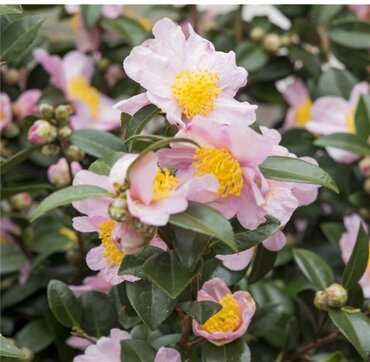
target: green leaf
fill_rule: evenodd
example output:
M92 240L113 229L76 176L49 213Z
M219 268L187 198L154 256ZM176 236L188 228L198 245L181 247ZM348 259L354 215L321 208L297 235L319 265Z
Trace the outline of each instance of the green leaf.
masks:
M80 296L79 298L82 308L82 313L81 328L88 334L98 338L109 334L110 330L116 326L118 321L117 312L115 307L110 297L102 292L94 291L88 291Z
M262 244L259 244L252 264L252 269L251 273L248 278L249 285L261 279L268 273L272 270L276 259L277 253L269 250L265 248Z
M240 339L237 340L219 347L207 342L202 346L202 362L251 362L251 355L250 350L247 344Z
M29 48L36 37L39 30L45 18L40 16L27 16L10 23L6 26L1 33L1 61L9 62L13 62L17 60L27 53Z
M155 116L160 112L159 108L153 105L148 105L143 108L134 114L126 123L123 127L125 127L125 139L127 139L134 135L140 134L148 122ZM131 152L135 144L134 140L127 143L128 151Z
M185 268L180 261L175 251L168 252L164 252L155 255L146 260L143 266L143 271L155 284L169 295L174 300L187 286L195 276L199 273L201 266L201 262L198 263L197 267L194 271L190 271Z
M363 313L359 312L348 312L332 309L328 311L330 318L334 324L347 339L354 347L360 355L365 362L369 356L370 352L369 335L370 325L369 320Z
M172 334L162 335L158 337L153 337L149 336L148 341L151 345L151 346L157 350L162 347L173 346L180 342L181 338L181 334L179 333L174 333Z
M53 190L54 188L52 185L48 184L23 184L19 185L14 185L10 187L5 187L1 189L1 197L5 199L22 192L30 192L30 193L38 191L47 190Z
M71 142L80 148L88 154L97 157L102 157L106 155L110 154L115 151L117 152L125 150L123 142L117 137L110 133L93 129L82 129L73 132L70 138Z
M221 305L215 302L209 301L188 301L190 302L185 302L180 305L184 312L189 315L199 323L203 324L210 318L215 314L222 309Z
M334 276L332 271L330 267L321 257L317 255L313 252L305 249L293 248L293 254L295 261L300 269L303 273L312 283L318 290L323 290L329 286L334 283Z
M51 280L48 285L47 290L47 295L49 306L57 320L66 327L70 327L79 326L82 316L82 309L81 305L79 301L65 283L58 280Z
M126 287L127 295L131 305L146 325L153 330L157 328L172 312L175 306L175 300L172 299L153 283L146 280L140 280L133 283L126 283Z
M312 17L315 24L320 25L328 22L334 18L336 14L340 12L343 7L343 5L323 5L319 4L321 5L313 5L312 8Z
M20 14L23 12L22 7L21 5L0 5L0 13L1 15L14 14Z
M362 95L360 98L359 103L358 103L355 115L355 123L356 135L361 138L367 141L370 135L370 95Z
M303 67L302 66L302 71L307 71L308 75L312 75L315 79L316 78L320 75L321 71L321 64L319 58L315 55L309 52L298 46L291 46L289 49L289 58L294 62L300 61L302 63Z
M12 273L20 270L22 266L26 260L25 256L22 251L18 249L13 246L5 244L0 244L0 274Z
M90 165L89 170L90 171L100 175L103 175L108 176L112 167L113 167L114 163L127 154L124 152L115 152L110 154L109 154L98 159Z
M15 346L7 339L1 335L0 336L0 355L1 357L20 358L24 358L26 357L25 353Z
M281 317L284 312L283 307L279 304L272 303L268 303L263 305L259 306L254 316L253 316L251 324L249 328L249 332L255 337L263 336L266 333L270 331L273 326Z
M32 147L26 148L22 150L1 162L0 167L0 174L2 175L9 171L13 168L18 165L24 161L33 153L40 148L38 147L40 146L34 146Z
M321 230L325 236L332 244L338 246L341 235L345 232L345 230L342 223L336 222L326 222L320 224L320 228Z
M361 222L358 232L355 244L350 258L344 270L342 280L342 284L346 289L350 289L356 286L358 281L362 276L367 266L369 250L369 239L368 235Z
M183 212L171 216L169 222L170 223L179 227L213 237L222 241L234 251L238 251L235 241L232 227L229 221L218 211L206 205L194 202L190 202L187 210Z
M333 179L323 169L308 162L296 158L276 156L269 156L259 167L266 178L282 181L316 184L324 186L338 193L338 189Z
M365 140L355 135L347 133L336 133L326 136L320 137L313 143L317 146L326 147L331 147L345 150L356 154L365 155L370 155L370 147Z
M359 82L349 71L333 68L322 73L319 79L318 86L318 96L338 96L347 99L349 98L351 90Z
M344 20L331 25L327 30L327 33L331 41L332 41L348 48L355 49L368 49L370 46L370 41L369 37L370 31L370 24L366 22L361 22L357 20Z
M370 208L370 201L368 195L363 191L360 191L353 193L348 196L348 199L351 204L359 208Z
M54 338L50 333L43 319L35 319L29 323L18 332L15 337L18 345L21 347L25 347L29 348L32 352L36 353L41 351L47 347L53 342Z
M33 221L47 212L61 206L67 205L75 201L86 199L109 196L109 193L105 190L99 187L88 185L78 185L64 188L55 192L44 199L31 214L30 218L32 222Z
M149 344L141 340L129 339L121 340L121 362L143 362L154 361L155 356L156 352Z
M250 78L257 82L266 82L273 81L284 78L291 74L293 70L293 66L291 62L288 57L284 56L279 56L272 58L272 60L261 69L253 74Z
M252 42L248 41L243 41L245 42L240 43L235 50L236 54L236 60L238 65L244 67L248 72L252 73L262 68L268 61L269 57L265 50L260 46Z
M101 15L101 11L102 5L80 5L81 18L86 29L91 29L98 21Z

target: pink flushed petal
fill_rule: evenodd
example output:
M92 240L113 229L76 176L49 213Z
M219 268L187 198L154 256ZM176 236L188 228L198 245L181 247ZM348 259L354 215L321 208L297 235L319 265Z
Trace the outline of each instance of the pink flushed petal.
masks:
M370 267L368 266L363 275L359 281L360 286L361 285L363 292L365 298L369 299L370 297Z
M212 175L207 175L200 177L196 177L194 178L191 174L189 181L189 188L188 197L187 197L189 201L196 201L202 203L209 203L217 199L218 197L219 182L218 182L217 178ZM180 176L178 176L184 183L185 179ZM213 204L211 205L216 208L218 207ZM234 209L230 212L233 213ZM180 175L180 173L177 174Z
M27 116L33 114L38 113L38 108L37 101L38 101L40 97L42 92L38 89L31 89L22 93L18 98L14 105L14 112L18 119L22 120Z
M181 357L180 353L176 350L172 348L161 347L158 351L155 358L154 362L181 362Z
M264 247L269 250L272 251L278 251L282 249L286 242L286 237L284 233L280 230L278 230L278 231L265 240L263 242Z
M309 95L308 90L304 83L299 79L295 79L286 89L283 94L283 96L287 103L292 107L297 107L303 104L306 100L310 98Z
M69 287L76 296L78 297L84 293L88 291L92 291L95 290L100 291L104 293L108 293L111 289L114 286L110 283L109 283L99 275L94 275L96 276L91 276L87 277L83 280L82 285L70 285Z
M102 12L103 16L108 17L106 18L114 19L121 16L124 12L123 5L114 4L112 5L103 5L102 8Z
M121 126L120 116L121 112L117 110L113 109L115 101L107 97L103 94L100 95L101 104L99 114L90 123L90 128L94 128L100 130L112 130L117 128Z
M91 270L97 271L103 269L107 264L104 258L104 248L100 246L90 249L86 256L86 262L88 266Z
M357 160L361 158L361 155L356 154L343 150L335 148L329 147L326 148L326 149L328 153L332 158L338 162L348 164L352 163Z
M103 216L83 216L81 217L75 217L72 219L73 227L76 230L82 232L98 232L99 230L98 226L103 222L108 220L108 218Z
M0 121L0 131L1 131L12 122L12 118L11 104L9 96L5 93L0 93L0 104L1 108Z
M147 92L145 92L138 95L136 95L128 99L123 100L117 103L113 106L114 109L133 115L146 105L150 104L150 102L147 96Z
M282 129L285 130L292 128L298 128L299 126L296 122L296 109L292 108L291 108L289 109L288 109L284 123Z
M235 254L225 255L216 255L216 258L222 261L223 266L224 266L229 269L235 271L239 271L245 269L249 264L253 256L254 252L254 248L251 248Z
M41 48L37 48L33 50L33 55L35 58L49 74L51 78L51 82L53 83L55 87L64 92L66 91L66 79L62 59L58 56L54 55L50 55L48 52Z
M120 240L120 247L123 252L127 255L136 255L142 251L146 247L147 241L142 233L138 232L131 224L120 223L116 223L116 225L113 230L112 235L113 240Z
M79 76L85 77L88 81L92 78L94 71L92 60L82 52L76 50L70 52L65 55L62 62L63 66L63 70L66 77L67 81Z
M175 147L176 143L175 143L172 148L167 148L157 151L157 155L159 160L159 163L162 168L168 168L185 169L189 168L193 161L194 152L196 147L188 146L184 145L179 147Z
M198 292L198 296L197 300L201 301L204 300L212 300L216 302L219 302L222 298L231 293L229 289L223 280L219 278L214 278L204 283L202 287Z
M141 279L131 275L118 275L119 267L120 266L107 265L107 266L100 270L100 275L107 281L114 285L117 285L125 281L132 282L134 282Z
M358 102L362 94L369 94L370 90L369 84L366 82L361 82L357 84L353 87L353 88L350 95L349 102L352 106L357 107Z
M68 338L65 343L69 346L76 349L85 350L88 346L92 345L92 342L88 341L85 339L80 337L72 336Z
M226 198L224 198L217 197L217 190L213 194L214 196L216 192L216 195L217 199L214 201L210 201L209 204L211 207L219 211L226 219L230 219L234 217L239 210L241 206L239 198L235 196L231 195ZM212 195L208 190L204 190L207 192L202 191L200 195L207 201L207 197L211 197ZM196 201L201 202L198 198ZM204 194L206 194L206 197L204 197Z
M138 155L134 154L127 154L115 162L110 172L109 178L111 186L112 185L123 185L125 181L126 177L127 171L132 162L136 159Z
M168 248L166 243L160 238L156 235L149 243L150 246L153 246L159 248L163 250L167 250Z

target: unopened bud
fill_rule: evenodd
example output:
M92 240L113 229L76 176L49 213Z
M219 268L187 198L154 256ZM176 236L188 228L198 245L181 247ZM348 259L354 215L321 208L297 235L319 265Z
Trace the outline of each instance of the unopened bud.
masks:
M57 136L59 140L65 140L69 138L72 133L72 129L68 126L63 126L59 128L58 127Z
M57 156L60 152L60 147L52 144L53 145L47 145L43 146L41 151L44 156L49 157L53 157Z
M252 40L257 42L262 40L265 35L265 30L263 28L259 27L256 27L252 29L250 33L250 37Z
M366 156L366 157L362 159L359 163L360 172L361 172L363 176L368 177L370 177L370 156Z
M16 123L12 122L4 129L4 135L8 138L13 138L17 136L20 132L20 128Z
M49 166L47 173L48 178L50 182L58 188L60 188L68 185L72 182L69 168L67 160L65 158L61 158L58 162ZM77 162L72 162L71 167L72 176L74 176L78 171L82 169L81 165Z
M97 60L97 66L99 70L104 71L106 70L110 63L109 59L105 58L100 58L102 59Z
M82 160L85 154L84 151L75 145L69 145L65 152L66 155L69 160L78 162Z
M70 106L68 105L59 105L55 110L55 117L58 122L58 123L63 124L67 123L72 113L72 110Z
M54 107L51 105L46 103L39 105L39 110L43 118L49 120L53 119L54 115Z
M15 85L18 83L19 79L19 71L15 69L9 69L9 70L5 72L4 77L5 82L9 84L10 85Z
M263 47L267 50L271 52L273 52L277 51L280 47L280 38L277 34L273 33L270 33L266 35L263 40Z
M136 231L142 234L151 238L155 235L156 228L155 226L146 224L140 221L139 219L135 218L134 218L132 222L132 224Z
M220 29L220 27L216 21L209 20L211 21L207 21L204 26L204 32L209 34L213 34L219 31Z
M56 138L57 134L57 129L47 121L45 120L38 120L32 124L28 131L28 140L30 143L38 145L42 145L53 142Z
M368 178L364 181L364 189L367 194L370 194L370 177Z
M9 202L12 208L16 210L21 211L28 209L31 206L32 202L32 198L29 193L25 192L21 193L20 193L13 196L9 199Z
M285 47L289 46L291 41L290 40L290 36L286 35L282 35L280 38L280 42L281 46Z
M113 200L109 206L108 211L110 217L114 220L120 222L124 222L128 221L131 217L131 216L128 210L127 203L127 199L122 197L118 197L113 199Z
M315 297L314 304L319 310L327 311L331 308L335 308L337 309L342 308L345 304L348 298L348 294L346 289L338 283L334 283L327 288L323 291L317 291Z
M34 357L34 354L30 349L26 347L22 347L21 349L22 351L25 355L25 357L24 357L19 361L25 362L29 362L33 361Z

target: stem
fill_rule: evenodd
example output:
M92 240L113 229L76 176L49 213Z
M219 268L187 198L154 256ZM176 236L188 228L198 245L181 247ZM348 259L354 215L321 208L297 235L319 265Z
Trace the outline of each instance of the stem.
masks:
M76 328L74 328L71 332L72 335L75 336L85 339L95 344L96 343L98 339L94 337L87 335L83 330L78 327Z
M240 43L243 39L243 24L242 15L243 5L239 5L236 13L235 24L235 38L237 43Z
M191 348L191 342L188 341L190 333L191 333L192 318L184 313L181 309L181 308L177 307L176 310L178 314L180 320L181 338L179 344L182 348L187 349Z

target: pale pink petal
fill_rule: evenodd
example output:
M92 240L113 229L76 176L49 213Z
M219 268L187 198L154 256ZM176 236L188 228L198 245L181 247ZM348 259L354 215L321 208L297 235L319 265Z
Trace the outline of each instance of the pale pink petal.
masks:
M75 77L81 76L89 80L91 79L93 74L94 70L93 64L91 59L83 53L79 51L71 51L64 56L62 63L64 73L66 76L67 81Z
M78 231L83 232L98 232L99 230L99 224L100 224L107 220L107 217L103 216L83 216L81 217L74 217L72 220L73 228Z
M158 351L155 358L154 362L181 362L181 357L180 353L176 350L172 348L161 347Z
M197 300L201 301L204 300L211 300L215 302L219 302L222 298L231 293L229 289L223 280L219 278L214 278L204 283L202 287L198 292L198 296Z
M123 5L113 4L111 5L103 5L102 8L102 15L108 18L113 19L114 19L121 16L124 12L123 9Z
M278 231L263 241L263 244L265 248L271 251L278 251L282 249L286 242L286 237L284 233L280 230L278 230Z
M87 254L86 257L86 262L88 266L91 270L97 271L103 269L107 264L104 258L104 248L101 246L100 246L92 248Z
M303 82L299 79L295 79L286 89L283 94L284 99L286 100L289 105L293 107L297 107L305 103L308 98L309 100L309 94L307 88Z
M236 271L242 270L246 268L249 264L253 256L254 252L254 248L251 248L235 254L225 255L216 255L216 258L222 261L223 266L231 270Z
M115 162L110 172L109 179L111 184L119 186L124 184L126 177L127 171L132 162L136 159L138 155L131 154L127 154Z
M76 349L84 350L93 343L83 338L74 336L72 336L68 338L65 343L69 346Z
M369 94L370 90L369 84L366 82L360 82L354 86L351 92L349 101L352 106L356 107L361 96L361 95L368 94Z
M361 155L356 154L343 150L335 148L329 147L326 148L326 149L328 153L332 158L338 162L348 164L352 163L362 157Z
M121 101L115 104L113 107L115 109L128 114L133 115L146 105L150 104L150 102L147 96L147 92L144 92L129 98Z
M24 118L29 115L38 113L38 107L37 102L39 99L41 95L41 91L38 89L31 89L22 93L18 98L13 107L14 107L14 112L18 119L23 120L23 117Z
M0 93L0 120L0 131L10 124L12 120L12 116L11 105L10 99L6 93Z

